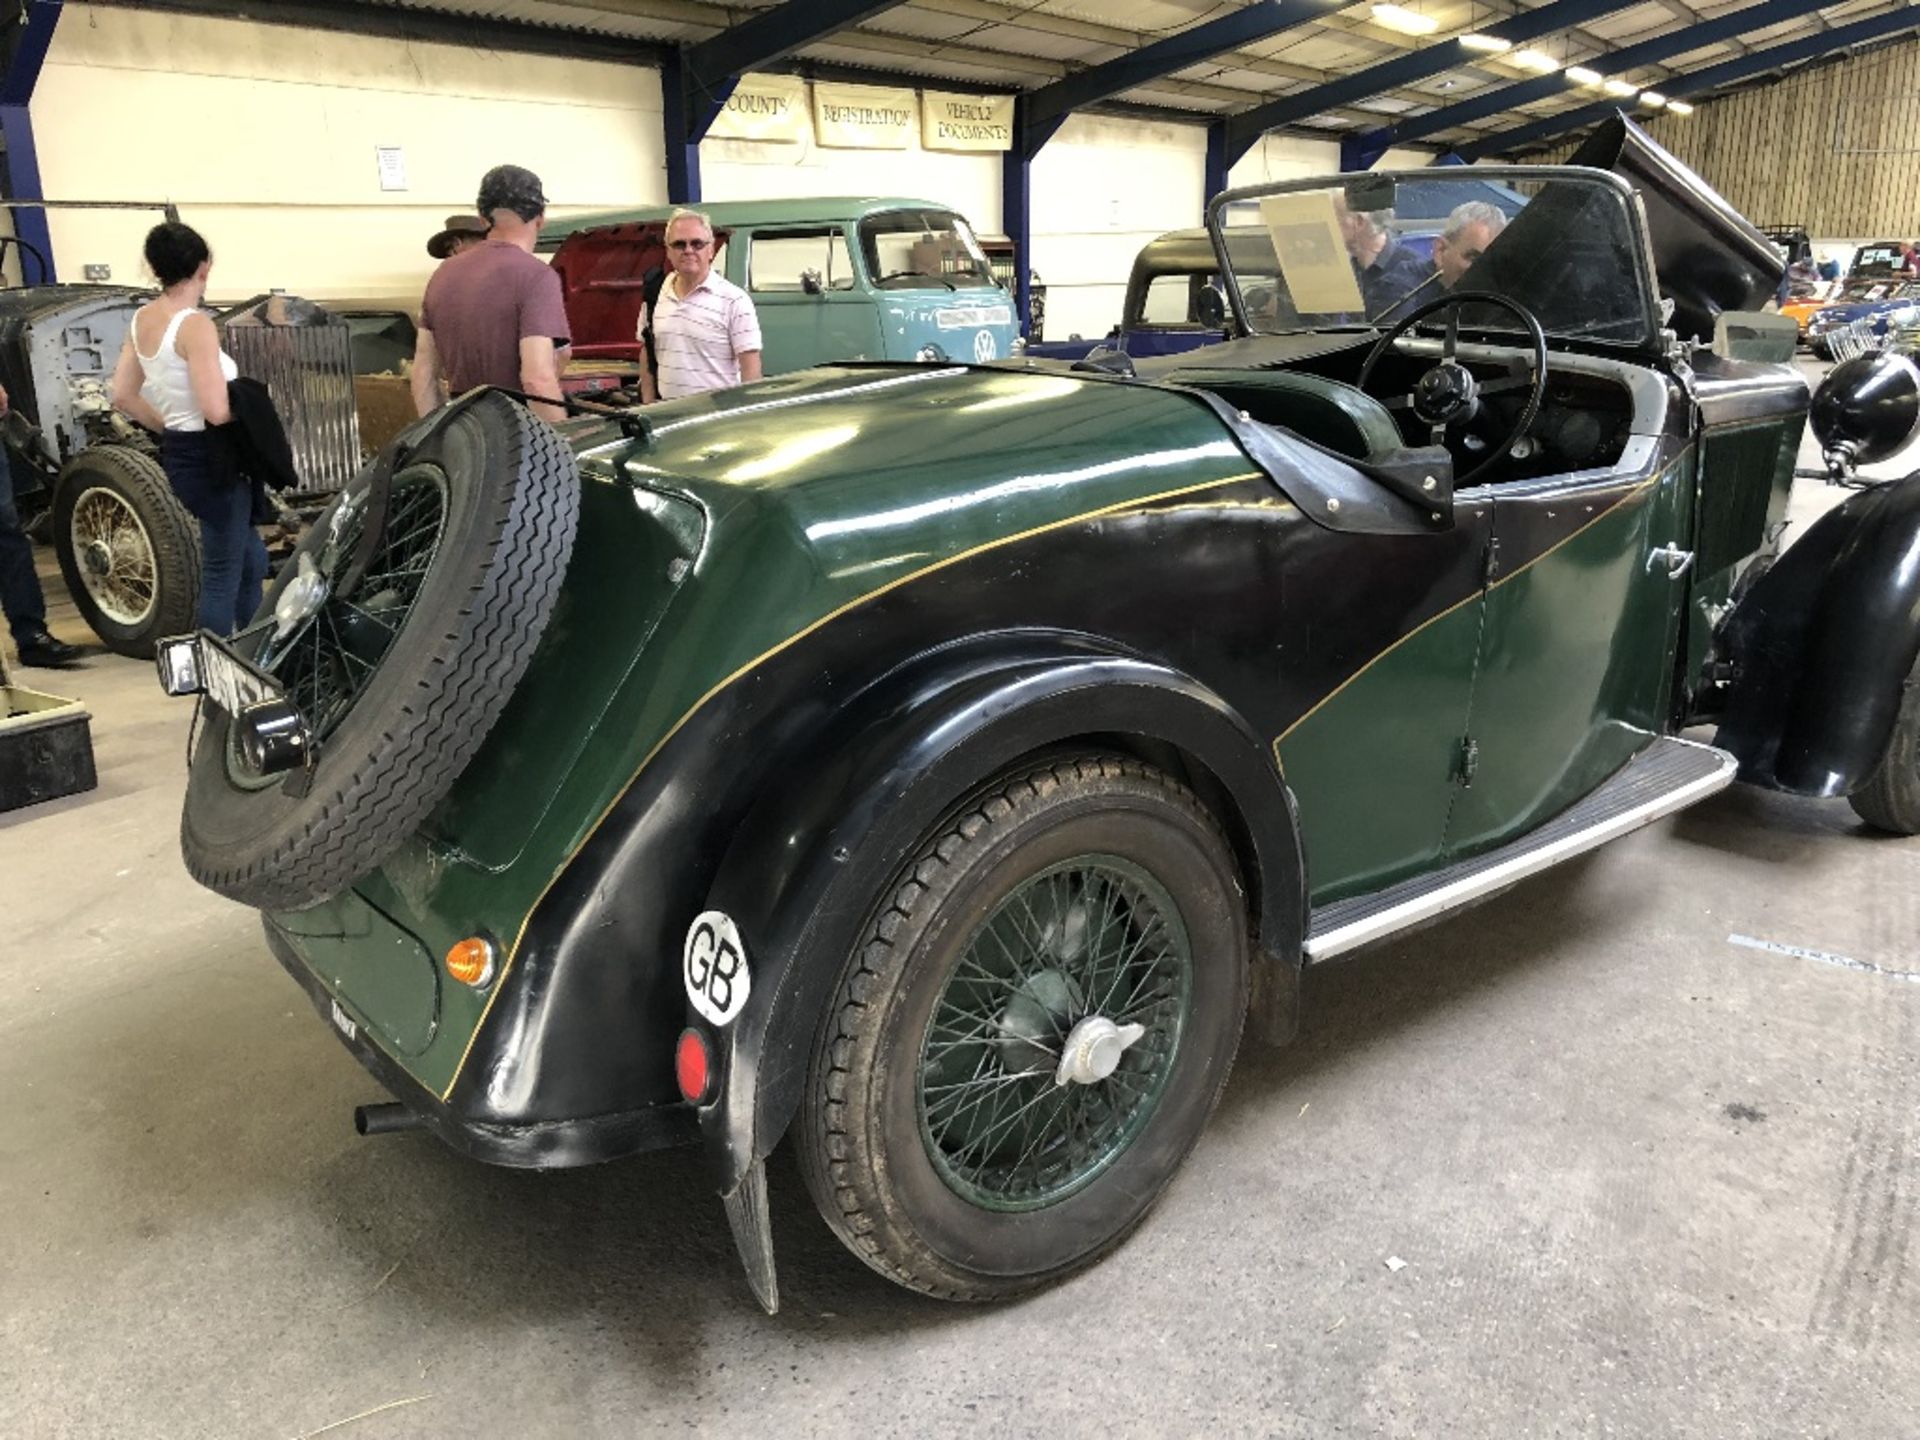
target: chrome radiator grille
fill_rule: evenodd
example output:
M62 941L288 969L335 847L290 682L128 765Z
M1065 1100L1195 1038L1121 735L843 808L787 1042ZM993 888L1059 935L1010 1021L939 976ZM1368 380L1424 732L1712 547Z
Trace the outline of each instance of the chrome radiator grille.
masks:
M347 323L296 297L272 296L225 318L224 341L241 374L265 384L290 442L298 483L293 495L313 495L341 489L360 467L360 446Z

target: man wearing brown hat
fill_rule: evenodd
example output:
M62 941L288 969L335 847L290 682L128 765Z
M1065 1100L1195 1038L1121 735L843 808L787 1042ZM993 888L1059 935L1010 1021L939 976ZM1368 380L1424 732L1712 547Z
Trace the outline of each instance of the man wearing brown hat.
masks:
M488 222L476 214L457 214L446 217L443 229L428 240L426 247L429 254L434 260L444 260L473 248L485 240L489 232Z
M491 226L483 242L444 261L431 278L423 300L412 374L412 393L418 414L425 416L442 404L447 393L456 395L480 385L493 385L558 402L561 393L556 352L570 343L560 278L532 252L545 219L546 201L539 177L521 167L501 164L486 173L481 182L475 209ZM565 413L558 404L533 404L534 412L556 421Z

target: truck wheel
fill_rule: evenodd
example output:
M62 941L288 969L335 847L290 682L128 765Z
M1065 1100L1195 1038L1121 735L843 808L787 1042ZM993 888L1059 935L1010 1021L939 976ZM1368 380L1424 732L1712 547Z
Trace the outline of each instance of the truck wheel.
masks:
M363 574L353 574L370 507L372 466L356 477L302 539L264 600L264 615L298 582L285 623L261 627L235 643L253 663L279 680L311 735L311 762L290 776L249 772L225 714L204 700L183 811L181 844L188 870L201 884L240 902L269 910L299 910L338 893L389 856L444 797L494 725L531 660L556 604L574 541L581 500L579 474L569 447L551 428L499 392L487 390L413 426L398 436L386 522Z
M194 628L201 563L198 524L173 492L158 461L139 451L122 445L95 445L79 452L61 469L54 492L52 534L64 581L83 618L112 651L135 658L151 659L157 639Z
M1905 683L1902 701L1892 733L1878 765L1859 789L1849 796L1849 802L1861 819L1878 829L1901 835L1920 834L1920 660Z
M906 1286L945 1298L979 1300L1026 1292L1100 1259L1141 1220L1194 1145L1225 1084L1246 1012L1249 946L1245 905L1231 848L1197 797L1159 771L1116 756L1086 755L1029 768L981 793L928 837L896 880L843 974L811 1066L800 1136L803 1169L819 1209L845 1244L877 1271Z

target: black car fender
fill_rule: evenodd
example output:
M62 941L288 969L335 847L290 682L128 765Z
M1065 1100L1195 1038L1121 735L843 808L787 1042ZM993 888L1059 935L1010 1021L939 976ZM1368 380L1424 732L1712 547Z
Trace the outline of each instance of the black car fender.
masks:
M1742 781L1819 798L1846 795L1863 783L1881 758L1896 719L1904 684L1920 651L1920 474L1861 491L1822 517L1748 589L1722 625L1719 648L1734 673L1716 743L1739 758Z
M1021 759L1067 742L1106 742L1179 767L1224 825L1241 859L1256 939L1255 1024L1284 1039L1294 1024L1306 918L1302 861L1292 800L1259 739L1222 699L1191 678L1154 662L1101 650L1080 636L1041 641L1028 634L997 655L983 655L980 642L935 653L870 692L841 725L782 767L786 777L754 806L722 859L705 908L726 914L738 928L751 976L751 995L724 1029L690 1015L707 1039L713 1079L697 1112L721 1193L729 1193L783 1136L800 1103L819 1024L847 957L899 866L937 821L968 794Z

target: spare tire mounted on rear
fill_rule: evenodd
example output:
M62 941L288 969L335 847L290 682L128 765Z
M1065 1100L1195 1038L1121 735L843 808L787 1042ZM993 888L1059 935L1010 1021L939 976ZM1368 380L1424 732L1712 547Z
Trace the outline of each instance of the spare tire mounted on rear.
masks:
M235 648L282 684L312 736L310 764L289 776L252 773L241 756L230 717L206 703L192 756L182 826L183 855L194 879L228 897L264 909L302 909L337 893L389 856L447 793L500 715L538 645L559 594L578 524L581 482L569 447L551 428L500 392L482 390L406 430L353 481L303 539ZM391 484L382 525L379 501Z

